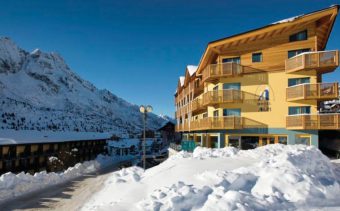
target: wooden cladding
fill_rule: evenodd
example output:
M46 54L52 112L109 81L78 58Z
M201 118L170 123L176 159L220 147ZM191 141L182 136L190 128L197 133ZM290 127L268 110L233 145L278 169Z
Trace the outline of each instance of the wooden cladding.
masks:
M307 114L299 115L287 116L286 121L286 125L287 129L304 130L329 130L340 129L340 114L334 113L330 114L319 114L313 115Z
M205 82L212 82L222 77L231 77L240 76L244 74L255 73L260 72L262 71L247 66L243 66L237 63L229 62L225 63L213 64L211 64L206 67L202 72L202 81Z
M311 69L315 69L320 72L323 73L334 71L339 65L339 51L337 50L335 51L329 51L309 52L303 53L286 60L285 67L287 73L294 72L302 70Z
M334 99L338 98L339 94L338 83L318 83L314 84L302 84L290 87L288 87L286 91L287 101L302 100L327 100Z

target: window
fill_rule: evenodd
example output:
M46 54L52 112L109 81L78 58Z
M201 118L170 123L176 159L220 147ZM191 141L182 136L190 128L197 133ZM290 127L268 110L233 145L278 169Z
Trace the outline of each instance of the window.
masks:
M278 143L282 144L287 145L287 137L285 136L279 136L278 139Z
M296 107L289 107L289 115L305 114L310 114L310 108L312 107L308 106L300 106Z
M213 113L214 118L215 117L218 117L219 115L219 111L217 110L216 109Z
M309 52L311 50L309 49L297 49L299 50L294 50L288 51L288 58L290 58L305 52Z
M223 89L226 90L231 89L236 90L240 90L240 88L241 84L239 83L224 83L223 85Z
M252 56L252 61L253 63L262 62L262 53L253 53Z
M230 62L240 64L240 57L235 57L233 58L225 58L221 60L223 61L221 62L226 63Z
M296 144L310 145L311 140L310 136L306 135L297 135L295 141Z
M241 109L223 109L223 116L241 116Z
M288 87L289 87L301 84L310 83L310 78L308 77L304 77L306 78L294 78L288 79Z
M289 41L292 42L298 41L307 40L308 37L307 30L306 30L299 32L295 34L289 36Z

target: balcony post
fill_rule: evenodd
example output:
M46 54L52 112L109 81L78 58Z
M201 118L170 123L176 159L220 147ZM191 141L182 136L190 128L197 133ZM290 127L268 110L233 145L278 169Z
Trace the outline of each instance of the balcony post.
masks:
M235 127L235 116L233 116L233 125L232 129L236 128Z
M335 54L335 63L337 67L339 64L339 51L337 50Z
M305 58L306 54L303 54L302 57L302 65L304 69L305 67Z

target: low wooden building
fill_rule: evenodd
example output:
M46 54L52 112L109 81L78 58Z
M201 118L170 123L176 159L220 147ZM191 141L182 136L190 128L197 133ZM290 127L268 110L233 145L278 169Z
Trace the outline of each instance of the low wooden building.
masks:
M63 153L73 153L73 158L75 162L81 162L94 159L99 154L104 154L107 152L107 148L106 144L107 140L110 136L107 134L99 134L89 133L87 137L85 132L77 134L72 132L70 133L61 132L52 134L48 132L31 131L32 135L26 134L30 131L12 131L6 130L0 132L0 173L13 172L19 172L23 171L32 173L44 170L47 170L48 159L51 157L58 157Z

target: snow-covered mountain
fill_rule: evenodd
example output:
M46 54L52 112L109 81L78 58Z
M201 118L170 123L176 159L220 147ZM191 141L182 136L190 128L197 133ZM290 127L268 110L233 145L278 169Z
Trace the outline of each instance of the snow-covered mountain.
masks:
M37 49L30 53L20 48L10 38L0 38L0 129L13 129L71 131L113 132L117 134L134 134L139 132L142 127L142 121L138 106L130 103L118 97L107 90L99 90L91 83L81 78L70 69L61 56L56 53L46 53ZM157 128L164 123L165 119L154 114L150 114L147 123L148 127L153 129Z

